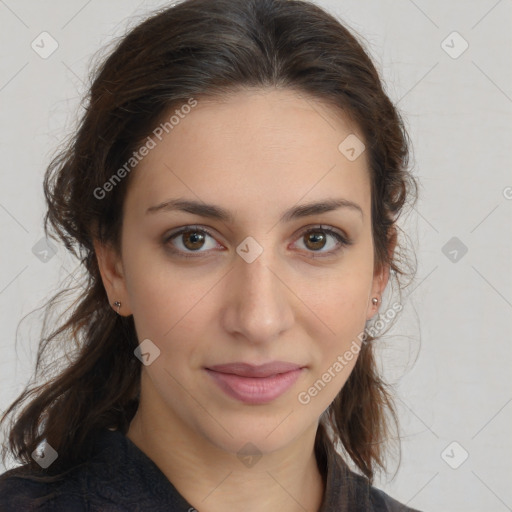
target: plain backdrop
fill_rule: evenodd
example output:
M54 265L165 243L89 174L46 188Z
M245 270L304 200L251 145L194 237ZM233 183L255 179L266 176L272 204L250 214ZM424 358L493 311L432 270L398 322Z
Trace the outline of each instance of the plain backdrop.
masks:
M318 2L356 31L371 53L384 80L388 94L402 112L413 143L412 169L421 184L417 206L401 221L418 262L416 280L403 292L404 313L382 343L379 359L388 378L395 384L402 431L402 458L398 471L382 477L376 484L408 505L426 511L497 512L512 510L512 436L512 388L510 384L512 316L512 243L511 234L512 202L512 89L511 40L512 2L508 0L378 0L323 0ZM35 316L24 321L16 339L16 330L22 317L41 305L77 265L60 245L53 255L41 256L42 218L45 211L42 190L42 174L59 145L74 127L94 54L102 47L146 17L150 10L168 4L162 1L100 0L0 0L0 229L1 236L0 263L0 410L4 410L22 390L32 374L40 326ZM33 48L45 36L45 51L56 50L48 57Z

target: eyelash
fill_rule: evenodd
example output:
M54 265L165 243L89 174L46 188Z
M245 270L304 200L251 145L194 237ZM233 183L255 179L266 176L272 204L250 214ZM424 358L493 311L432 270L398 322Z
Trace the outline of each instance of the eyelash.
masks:
M323 227L320 225L315 227L311 227L301 233L300 238L311 232L321 232L333 236L338 241L339 245L336 249L324 253L314 254L319 251L306 251L311 253L311 258L319 258L331 256L339 252L344 248L353 244L353 241L337 232L329 228ZM196 232L206 234L213 238L216 238L208 229L198 226L191 225L181 228L176 232L164 237L164 245L169 246L169 250L174 254L180 257L187 258L193 258L200 257L200 254L209 251L196 251L197 255L190 251L186 253L173 247L174 246L168 244L172 239L176 238L185 233L190 232Z

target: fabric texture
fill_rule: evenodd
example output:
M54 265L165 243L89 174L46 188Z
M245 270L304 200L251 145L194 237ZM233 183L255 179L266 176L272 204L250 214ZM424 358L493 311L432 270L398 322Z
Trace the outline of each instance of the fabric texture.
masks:
M70 469L62 481L50 483L30 480L30 477L19 474L21 468L15 468L0 475L0 512L50 511L57 512L196 512L195 508L184 499L152 460L121 432L104 429L95 435L92 456L85 462ZM336 454L327 458L327 467L321 469L326 486L323 501L319 512L419 512L396 501L382 491L368 485L366 479L350 471L340 456ZM353 484L351 494L347 496L349 482ZM45 472L41 470L35 477L44 476Z

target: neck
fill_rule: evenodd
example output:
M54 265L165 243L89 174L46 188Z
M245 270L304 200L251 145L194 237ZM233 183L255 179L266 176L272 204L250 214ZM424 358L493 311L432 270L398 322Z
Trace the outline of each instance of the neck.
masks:
M321 506L325 486L314 454L314 443L317 425L313 425L305 434L284 448L265 454L258 459L245 458L221 449L200 435L169 420L157 422L153 418L162 418L162 414L147 414L141 403L126 436L154 462L182 496L193 506L202 512L224 512L228 510L243 510L249 512L261 512L271 510L279 510L283 512L318 512Z

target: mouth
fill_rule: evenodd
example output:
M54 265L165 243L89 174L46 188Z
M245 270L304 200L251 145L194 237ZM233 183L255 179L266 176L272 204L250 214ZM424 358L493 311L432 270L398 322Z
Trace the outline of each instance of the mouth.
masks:
M223 392L230 397L247 404L264 404L273 401L290 389L306 368L294 363L275 361L270 363L257 366L240 362L213 366L205 368L206 372Z

